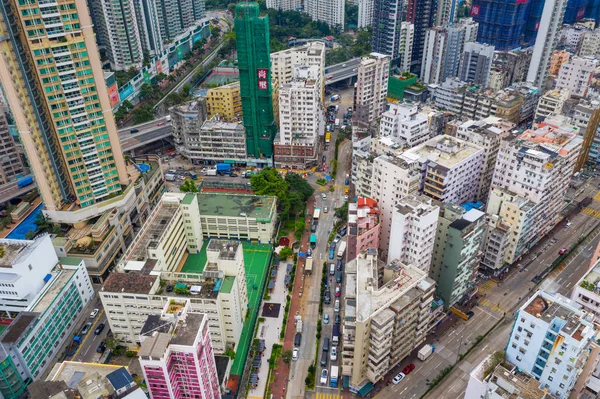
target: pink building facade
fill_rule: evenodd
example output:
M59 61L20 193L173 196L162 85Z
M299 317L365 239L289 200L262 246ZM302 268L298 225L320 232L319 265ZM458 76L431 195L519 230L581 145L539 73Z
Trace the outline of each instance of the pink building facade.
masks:
M379 244L379 238L381 226L379 220L380 216L377 201L366 197L359 197L356 203L350 203L348 206L348 224L346 262L355 259L358 254L368 249L377 249Z
M139 359L147 384L152 399L221 399L216 365L208 331L208 318L203 314L194 314L188 313L184 319L174 324L174 329L168 333L158 333L150 337L145 338L139 353Z

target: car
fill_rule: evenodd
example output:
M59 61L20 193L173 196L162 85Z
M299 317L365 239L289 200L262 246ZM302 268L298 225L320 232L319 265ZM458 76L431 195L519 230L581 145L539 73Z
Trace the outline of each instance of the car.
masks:
M411 363L404 368L402 372L406 375L410 374L414 369L415 368L414 364Z
M397 384L405 378L405 374L401 372L402 373L397 374L392 381L395 384Z
M341 238L340 236L336 236L333 241L333 243L337 244L341 239Z
M324 213L328 213L328 207L324 207L323 211Z
M96 350L97 353L104 353L106 349L106 345L104 341L101 341Z
M324 151L328 151L329 147L329 145L325 145L324 147Z
M167 285L166 288L166 292L173 292L174 288L174 285Z
M325 163L327 159L326 155L323 155L322 158L322 162Z
M343 64L342 67L347 67L347 64Z
M90 330L92 325L92 322L87 322L83 327L80 334L82 335L86 335Z
M336 286L335 291L335 295L336 297L340 297L341 293L341 288L338 284L338 286Z
M328 314L324 314L323 317L323 322L324 324L328 324L329 322L329 316Z
M568 250L569 249L565 247L565 248L560 249L558 253L560 255L561 255L565 254Z
M338 259L337 266L337 271L342 271L343 265L342 260L340 259Z
M312 252L311 248L308 248L307 253L307 257L311 257L312 256Z
M320 380L320 383L324 385L326 385L328 381L328 370L326 369L322 369Z
M294 339L294 344L297 348L298 347L301 345L302 338L302 334L300 333L296 333Z
M330 292L329 291L325 291L324 298L325 305L326 304L330 304L331 300Z
M230 176L231 177L237 177L239 176L235 173L231 173Z
M297 361L298 359L299 354L299 350L298 348L294 348L293 350L292 359L293 361Z
M326 200L327 199L327 195L324 193L322 193L321 196L322 200Z
M131 129L130 132L132 134L139 132L139 130L137 129Z
M338 234L342 237L346 235L347 231L347 227L345 226L343 227L338 230Z
M97 309L96 307L90 314L90 318L94 318L98 315L99 311L98 307Z
M340 311L340 300L338 299L336 299L334 303L334 312L336 312L336 313Z
M571 223L570 221L566 223L566 227L570 227L572 225L572 221Z
M331 349L330 354L330 360L332 361L336 361L337 359L337 347L333 346Z
M103 330L105 328L105 324L104 323L100 323L96 328L94 332L95 335L99 335Z
M475 313L472 311L467 312L466 314L468 318L469 319L470 319L475 316Z
M336 314L335 317L335 323L336 325L340 325L341 323L341 316L338 314Z
M349 197L348 197L347 193L345 196L344 194L344 199L347 201Z
M327 80L331 80L333 77L332 76L328 76L327 79Z
M157 126L162 126L166 125L166 122L161 122L157 123Z

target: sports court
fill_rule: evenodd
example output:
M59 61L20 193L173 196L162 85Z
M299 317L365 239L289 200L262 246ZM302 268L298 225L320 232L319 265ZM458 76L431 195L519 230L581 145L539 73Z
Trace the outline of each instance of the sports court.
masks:
M238 81L239 81L239 73L219 72L213 72L201 83L201 87L206 88L212 88L221 86Z
M269 265L273 249L272 245L264 244L258 244L242 243L247 284L249 312L248 320L244 324L239 343L236 348L236 354L230 374L239 375L243 372L244 366L253 334L255 324L258 317L258 312L262 296L265 286L265 280ZM189 254L181 272L185 272L202 273L207 260L206 250L208 246L208 241L205 241L199 254Z

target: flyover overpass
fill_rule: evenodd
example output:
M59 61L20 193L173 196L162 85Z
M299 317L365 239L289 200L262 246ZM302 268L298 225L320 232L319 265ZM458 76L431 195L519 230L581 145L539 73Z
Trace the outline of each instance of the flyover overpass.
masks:
M325 68L325 85L329 85L335 83L357 76L357 69L360 62L360 58L354 58L343 63L332 65Z

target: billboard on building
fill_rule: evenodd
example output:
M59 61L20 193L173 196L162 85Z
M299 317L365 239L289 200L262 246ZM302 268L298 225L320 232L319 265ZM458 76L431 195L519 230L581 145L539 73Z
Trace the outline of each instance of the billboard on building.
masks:
M111 106L112 107L116 106L120 101L119 97L119 93L116 82L112 85L108 87L108 93Z

